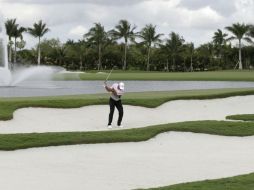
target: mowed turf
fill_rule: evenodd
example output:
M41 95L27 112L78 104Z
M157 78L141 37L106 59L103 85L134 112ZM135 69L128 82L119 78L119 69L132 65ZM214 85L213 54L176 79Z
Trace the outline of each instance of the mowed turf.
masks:
M16 109L28 107L37 107L60 108L76 108L84 106L93 105L102 105L108 104L108 94L95 94L93 95L84 95L70 96L48 97L43 97L21 98L0 98L0 120L8 120L13 118L13 113ZM142 106L152 108L156 107L168 101L184 99L204 99L223 98L233 96L254 95L254 88L244 88L242 89L220 89L198 90L170 91L164 92L150 92L130 93L126 93L123 99L123 104L128 105Z
M148 140L160 133L172 131L178 131L221 135L230 136L247 136L254 135L254 122L246 123L242 122L212 121L197 121L193 122L186 122L160 125L143 128L114 131L88 132L55 133L29 134L0 135L0 150L14 150L34 147L57 146L61 145L105 143L126 142L136 142ZM254 174L247 175L239 176L231 178L227 178L216 180L207 180L205 181L181 184L165 187L150 189L159 190L252 190L254 187Z
M161 133L173 131L182 132L188 132L210 134L214 135L233 136L241 136L241 137L254 135L254 122L250 122L246 123L242 122L218 121L192 121L188 122L172 123L161 125L157 125L148 127L120 130L111 131L104 129L107 131L83 132L61 132L39 133L15 134L0 134L0 150L7 150L5 151L38 147L58 146L63 145L90 144L106 143L129 142L139 142L148 140L152 138Z
M253 190L254 188L254 173L251 174L238 176L234 177L220 179L212 180L207 180L198 182L194 182L182 184L179 184L166 187L154 188L148 189L151 190Z
M117 131L91 132L69 132L22 134L4 134L0 135L0 150L12 150L25 148L63 145L80 144L103 143L126 142L134 142L147 140L157 135L157 134L169 131L186 131L200 133L235 136L243 136L254 135L254 123L230 122L225 122L207 121L205 122L191 122L156 126L138 129L133 129ZM4 98L0 99L0 120L8 120L13 118L13 112L17 109L27 107L38 107L61 108L77 108L83 106L91 105L108 104L108 94L98 94L94 95L65 96L59 97L51 97L15 98ZM180 99L204 99L219 98L240 95L247 95L254 94L254 89L221 89L213 90L194 90L167 92L159 92L127 93L123 100L124 104L144 106L147 107L156 107L168 101Z
M165 81L169 80L176 81L254 81L254 71L224 71L190 72L143 72L131 71L133 72L128 71L122 72L124 71L114 71L110 77L110 80L160 80ZM73 74L69 73L63 74L59 74L55 76L55 80L77 80L78 78L82 80L105 80L109 72L110 71L104 71L99 73L89 72L82 74Z
M230 136L247 136L254 135L254 122L250 122L246 123L242 122L212 121L194 121L192 122L187 122L167 124L154 126L143 128L132 129L113 131L87 132L52 133L17 134L5 135L0 135L0 150L13 150L36 147L56 146L63 145L86 144L105 143L128 142L136 142L149 140L160 133L172 131L201 133ZM158 188L153 188L159 190L221 190L252 190L254 187L254 174L240 176L216 180L207 180L205 181L182 184Z
M239 115L234 115L228 116L225 118L231 120L235 120L250 121L254 121L254 114L241 114Z
M145 141L150 139L161 133L173 131L201 133L217 135L232 136L250 136L254 135L254 122L241 122L219 121L193 121L189 122L174 123L147 127L143 128L112 131L86 132L71 132L49 133L14 134L0 134L0 150L8 151L27 148L81 144L109 143L122 142L136 142ZM72 108L90 105L107 104L108 98L108 94L101 94L98 95L64 96L63 97L19 98L4 98L0 99L0 120L6 120L11 119L15 110L19 108L28 107L40 107L63 108ZM221 89L217 90L206 90L184 91L167 92L131 93L127 94L123 100L125 104L145 106L148 107L155 107L160 105L165 102L180 99L203 99L220 98L239 95L250 95L254 94L254 89ZM254 189L254 174L245 175L228 178L181 184L166 187L154 188L160 190L245 190L249 190Z

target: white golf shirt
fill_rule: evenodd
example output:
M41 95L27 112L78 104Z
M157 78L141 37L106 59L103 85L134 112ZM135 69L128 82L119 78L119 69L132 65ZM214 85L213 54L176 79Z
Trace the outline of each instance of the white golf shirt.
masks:
M111 87L112 88L116 91L117 95L115 95L112 91L111 96L111 98L116 101L119 101L121 97L124 93L124 91L119 89L118 87L118 83L114 83Z

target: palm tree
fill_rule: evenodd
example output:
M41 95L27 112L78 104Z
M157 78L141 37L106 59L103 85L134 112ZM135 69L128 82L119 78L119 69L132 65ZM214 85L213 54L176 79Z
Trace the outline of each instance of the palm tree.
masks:
M211 66L212 64L213 66L214 50L214 44L212 43L208 43L204 44L200 45L201 46L197 48L197 54L199 61L201 64L203 68L203 70L204 70Z
M148 24L150 25L147 25L139 32L137 36L142 39L142 40L141 44L145 45L145 46L147 49L147 71L151 70L150 69L150 59L151 49L152 45L157 45L161 42L160 37L164 34L156 34L156 26L153 26L152 24Z
M28 28L28 33L29 33L36 38L40 39L39 40L38 47L38 65L40 65L41 57L41 51L40 47L41 39L48 31L49 33L49 28L47 28L46 23L43 23L41 19L38 23L34 23L33 28Z
M72 56L78 57L79 58L80 66L80 70L83 70L85 67L83 63L84 63L84 60L83 60L86 54L87 48L87 42L84 40L80 40L77 42L72 41L74 40L69 40L66 42L67 48Z
M193 70L193 57L195 49L194 45L195 44L191 42L190 44L187 44L187 50L190 57L190 62L191 60L190 67L190 72L194 71Z
M254 25L250 25L249 32L248 31L248 36L252 37L253 39L254 37Z
M218 50L218 51L220 62L221 63L222 56L222 52L223 48L226 44L227 41L226 36L227 38L228 34L222 32L222 30L218 29L214 34L213 39L213 43L214 41L215 46Z
M223 31L219 29L214 33L213 40L213 41L215 44L222 45L226 43L226 38L228 35L228 34L221 32Z
M8 36L9 40L8 49L9 49L8 60L11 64L12 61L12 44L13 44L12 42L13 32L16 25L16 19L8 19L5 23L6 32Z
M166 40L165 48L167 51L169 55L171 55L172 60L172 64L175 69L176 66L176 57L181 53L185 50L184 49L183 45L185 41L184 39L174 32L171 32L169 35L170 38Z
M59 60L59 65L62 66L66 66L65 63L66 56L67 54L67 50L66 45L62 45L58 47L55 47L55 51L58 62Z
M87 42L84 40L79 40L77 44L77 48L79 56L80 64L80 70L81 70L85 69L85 65L83 63L84 60L83 60L86 54L87 48Z
M250 25L243 24L237 23L236 23L231 26L226 27L226 29L232 33L234 35L227 40L233 40L237 39L239 43L239 69L241 70L243 69L242 62L242 52L241 54L242 46L242 40L244 40L248 42L252 42L252 41L247 35L249 31L250 27Z
M123 38L125 43L124 58L123 70L125 70L127 65L127 50L129 38L132 41L134 41L135 37L134 29L135 31L136 27L137 26L131 27L131 24L126 20L120 20L118 24L118 25L115 26L116 30L114 30L110 31L110 33L115 39L119 39Z
M22 35L24 31L25 33L26 29L27 28L21 27L20 28L18 24L16 24L13 31L14 43L14 63L16 63L17 59L16 61L17 57L17 40L19 37L22 41L23 39L23 35Z
M102 47L106 42L107 44L108 38L108 34L109 33L105 32L104 26L103 26L99 23L95 23L95 26L90 29L88 33L84 35L84 38L88 40L88 43L93 44L95 44L98 48L98 69L99 71L102 67L102 60L101 62L102 56Z

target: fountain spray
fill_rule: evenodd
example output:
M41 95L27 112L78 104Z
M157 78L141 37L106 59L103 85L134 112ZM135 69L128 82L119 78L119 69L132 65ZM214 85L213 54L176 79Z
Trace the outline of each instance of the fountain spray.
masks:
M0 12L0 73L1 77L0 78L0 86L8 85L10 83L11 79L11 73L8 66L8 60L7 43L7 37L5 28L4 21L2 14Z

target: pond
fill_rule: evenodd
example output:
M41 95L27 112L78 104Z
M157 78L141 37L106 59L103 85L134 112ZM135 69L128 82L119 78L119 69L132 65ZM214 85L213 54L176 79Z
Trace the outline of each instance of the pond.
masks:
M13 87L0 87L0 97L23 97L46 96L74 95L87 94L105 93L105 89L103 87L103 81L27 81L21 83L17 86ZM254 87L254 82L248 82L216 81L122 81L126 83L125 84L126 92L136 92L159 91L168 91L185 90L208 89L236 88L250 88ZM108 84L113 84L115 81L109 81Z

